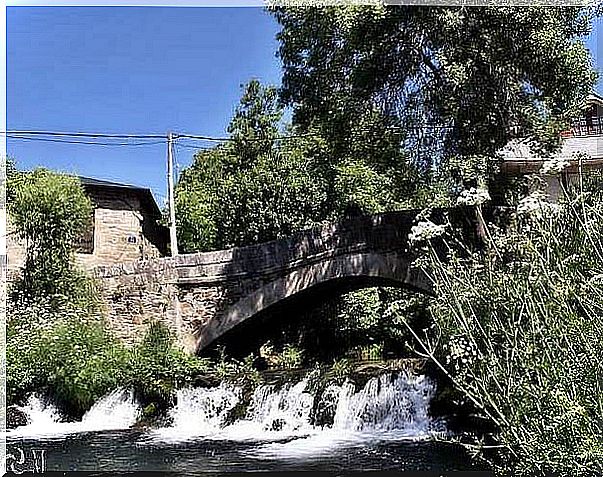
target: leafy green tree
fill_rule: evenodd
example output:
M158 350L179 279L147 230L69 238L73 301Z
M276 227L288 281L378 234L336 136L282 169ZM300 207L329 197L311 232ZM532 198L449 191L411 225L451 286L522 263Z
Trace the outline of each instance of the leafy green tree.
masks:
M208 250L261 242L289 235L295 230L304 228L324 218L326 209L327 189L319 164L304 153L311 145L300 147L276 143L283 110L278 107L275 88L261 86L257 80L252 80L245 88L242 99L228 128L232 140L214 149L197 153L191 166L183 171L176 190L176 208L180 243L186 251Z
M26 262L14 291L17 297L26 299L40 297L67 296L74 298L88 285L81 274L75 268L73 262L74 242L88 225L92 211L92 205L77 178L61 175L41 168L30 172L22 172L12 171L7 180L9 217L19 236L25 240L27 247Z
M260 156L270 151L274 147L274 142L279 134L279 126L283 113L282 109L277 104L278 96L275 88L262 86L258 80L253 79L246 85L234 116L228 128L232 140L234 157L240 166L250 166Z
M245 87L240 103L228 128L230 139L227 143L195 154L193 164L182 172L176 191L176 205L179 242L185 251L200 251L246 245L288 236L293 232L323 221L333 221L349 214L384 212L413 205L412 198L419 189L420 174L410 166L400 166L400 149L394 140L381 138L375 147L359 142L353 152L340 158L318 128L300 129L294 127L282 128L282 110L278 103L275 88L264 86L254 79ZM287 139L279 139L283 128Z
M294 107L294 124L306 127L318 125L341 157L353 153L360 143L371 144L386 140L407 151L412 163L427 175L443 161L453 158L491 157L514 137L527 137L544 149L553 149L559 142L559 132L566 128L593 86L596 78L589 53L582 39L590 30L595 10L577 7L559 7L553 8L388 6L376 5L320 8L276 7L271 10L281 25L279 54L284 66L282 101Z

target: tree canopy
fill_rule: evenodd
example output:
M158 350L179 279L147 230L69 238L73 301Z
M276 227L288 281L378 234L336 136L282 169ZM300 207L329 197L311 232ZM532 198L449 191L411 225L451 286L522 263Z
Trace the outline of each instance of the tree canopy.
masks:
M311 8L275 7L270 9L282 27L278 37L284 73L281 90L252 81L247 84L228 130L231 140L213 149L196 153L192 166L184 171L177 187L177 207L180 241L188 251L237 246L281 237L320 221L336 219L350 212L373 213L402 208L444 205L452 186L466 186L493 175L496 170L496 152L514 138L529 138L540 151L552 151L559 144L560 133L581 108L597 77L582 38L589 32L594 11L576 7L551 8L386 6L379 5ZM283 126L284 106L293 107L293 125ZM293 138L278 139L284 131Z
M408 151L414 161L426 170L450 157L491 156L514 137L530 138L539 147L551 149L559 143L559 133L577 113L595 81L590 55L581 38L590 31L593 10L576 7L476 7L388 6L378 5L312 8L278 7L271 9L282 28L278 36L280 46L279 53L284 69L281 100L294 108L294 123L305 126L319 124L322 131L345 152L355 143L349 139L359 137L366 143L373 142L380 128L399 128L400 146Z
M176 206L179 241L184 251L201 251L247 245L289 236L293 232L324 221L332 221L348 214L375 213L407 206L419 188L421 175L411 166L399 160L401 152L398 145L387 136L375 144L358 143L354 150L340 156L318 128L303 129L282 123L283 107L279 105L276 88L252 79L245 87L239 104L228 128L229 141L212 149L195 153L192 165L183 171L176 187Z
M176 188L176 200L179 240L185 251L208 250L249 244L286 236L323 218L326 198L324 175L318 171L312 157L310 142L291 144L276 143L283 111L277 104L276 88L261 85L257 80L252 80L245 87L240 103L228 128L230 141L213 149L195 153L193 164L183 171Z

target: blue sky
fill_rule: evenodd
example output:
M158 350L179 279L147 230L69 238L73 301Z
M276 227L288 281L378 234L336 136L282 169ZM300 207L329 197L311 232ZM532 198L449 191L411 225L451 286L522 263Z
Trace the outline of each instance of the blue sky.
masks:
M280 64L275 55L278 47L275 37L279 26L263 9L252 7L226 8L98 7L7 7L7 129L30 130L165 134L168 130L213 136L224 136L225 130L240 96L240 86L253 77L272 84L280 83ZM165 145L130 147L107 147L8 140L7 151L23 169L41 166L87 176L150 187L161 206L165 197ZM588 43L598 68L603 68L603 24L599 19ZM193 150L179 147L175 153L180 168L190 163ZM601 82L597 89L603 94Z
M7 10L7 129L128 133L165 133L169 130L224 137L225 130L240 96L240 85L255 77L272 84L280 83L280 64L275 55L278 46L275 37L279 26L262 8L94 8L17 8ZM160 203L165 198L165 146L105 147L8 140L7 151L24 169L39 165L83 175L151 187ZM191 162L193 149L178 149L175 156L181 167Z

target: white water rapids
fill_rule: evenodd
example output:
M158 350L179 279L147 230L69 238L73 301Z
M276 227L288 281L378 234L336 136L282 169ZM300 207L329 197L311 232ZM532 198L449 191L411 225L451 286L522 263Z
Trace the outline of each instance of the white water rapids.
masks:
M237 406L243 406L243 392L241 388L224 383L215 388L185 388L177 391L175 406L170 411L171 426L152 430L143 436L141 444L174 443L193 440L256 441L261 444L250 457L259 458L274 456L306 457L328 451L334 447L363 445L366 441L424 439L444 430L442 424L431 419L428 413L429 404L434 392L434 386L428 378L408 373L400 373L396 375L386 374L372 378L359 390L349 380L340 385L329 385L317 398L310 384L311 376L283 386L261 385L255 389L247 406L239 408L236 419L233 412ZM71 433L125 429L132 427L140 415L140 408L131 391L117 390L98 401L79 422L61 422L61 416L53 406L34 396L20 409L28 415L29 424L9 431L8 436L27 437L59 437Z
M131 391L117 389L97 401L84 415L81 421L73 422L64 422L60 413L54 405L41 397L36 395L30 396L26 404L19 409L28 416L28 424L8 431L7 435L13 437L60 437L66 434L107 430L127 429L134 425L140 414L140 409L133 396Z
M424 439L444 430L442 423L432 420L428 413L429 404L435 388L427 377L401 373L396 376L388 374L370 379L362 389L358 390L348 381L341 385L332 385L326 388L317 403L308 388L309 378L278 388L268 385L259 386L254 392L244 418L228 423L228 414L240 403L241 389L224 385L212 389L189 388L180 390L177 395L177 402L171 413L174 425L153 431L149 438L153 442L180 442L199 438L232 441L254 440L266 443L254 449L252 457L263 458L271 455L295 457L304 457L328 451L334 447L360 445L368 440L413 440ZM329 415L328 424L316 425L313 418L317 414Z

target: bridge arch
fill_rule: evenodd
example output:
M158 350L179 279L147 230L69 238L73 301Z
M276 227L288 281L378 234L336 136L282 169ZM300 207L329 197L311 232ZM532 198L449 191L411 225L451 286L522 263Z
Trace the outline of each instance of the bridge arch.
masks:
M431 295L431 289L427 278L416 270L410 267L410 261L408 256L399 252L380 253L376 252L359 252L333 257L298 268L265 284L237 301L220 315L213 316L205 325L197 337L195 348L197 354L223 335L239 325L279 303L304 293L338 282L358 283L362 282L363 286L376 286L380 285L397 286L411 289ZM351 288L362 288L357 286Z
M428 279L410 265L416 256L407 240L419 210L407 210L355 217L297 232L288 237L259 244L216 251L182 255L95 268L95 277L101 281L107 318L117 335L128 342L136 342L144 335L149 321L162 321L174 330L181 345L191 353L197 353L237 326L280 302L337 283L365 282L364 286L394 285L429 293L430 284ZM439 223L445 214L456 223L464 224L472 234L472 219L461 210L455 217L450 209L432 210L432 217Z

